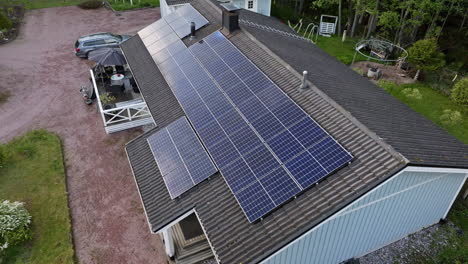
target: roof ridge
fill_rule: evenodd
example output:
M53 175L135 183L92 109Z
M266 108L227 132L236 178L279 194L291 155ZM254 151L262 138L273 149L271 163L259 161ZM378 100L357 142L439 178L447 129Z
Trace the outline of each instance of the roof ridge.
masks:
M285 36L290 37L308 42L313 43L310 39L300 36L300 35L284 31L270 27L252 22L244 19L239 19L239 22L244 25L255 27L259 29L280 34Z

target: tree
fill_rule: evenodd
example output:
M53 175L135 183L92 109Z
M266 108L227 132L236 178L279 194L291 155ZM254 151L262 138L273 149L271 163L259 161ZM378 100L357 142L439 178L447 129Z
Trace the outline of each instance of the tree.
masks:
M451 99L460 104L468 105L468 77L465 77L457 82L454 86L451 93Z
M414 79L417 80L419 76L420 70L429 71L434 71L439 68L445 65L444 54L438 51L437 43L435 39L425 39L415 42L408 50L409 55L408 58L409 62L415 65L418 69Z
M380 26L380 31L384 38L391 39L392 36L394 36L395 32L399 25L399 15L397 12L391 11L384 11L386 12L382 12L379 16L378 26Z

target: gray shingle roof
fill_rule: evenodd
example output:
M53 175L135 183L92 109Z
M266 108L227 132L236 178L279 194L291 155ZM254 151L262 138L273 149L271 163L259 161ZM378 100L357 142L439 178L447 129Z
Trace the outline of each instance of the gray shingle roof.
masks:
M165 126L184 114L173 94L146 50L140 38L135 36L121 46L158 127L130 142L126 148L128 155L152 230L158 230L189 210L195 208L210 241L222 263L250 263L259 261L274 252L380 183L399 170L406 166L407 161L389 145L390 141L386 137L382 141L373 132L382 137L381 130L369 131L367 122L373 122L372 118L365 116L357 119L352 100L356 99L372 117L377 110L366 100L396 103L375 86L368 87L368 82L355 74L345 66L339 67L333 59L317 48L304 47L296 42L307 43L300 40L294 41L244 27L251 35L243 30L231 36L230 40L307 112L355 156L355 160L350 165L329 176L325 180L274 211L262 221L253 224L249 223L219 173L196 186L176 200L171 200L146 140L150 134ZM268 42L284 42L290 44L289 51L295 47L307 49L307 53L319 52L314 59L306 61L310 64L321 64L319 76L312 75L311 81L318 87L304 92L296 91L301 79L284 62L302 71L302 64L291 59L291 55L283 54L283 45ZM195 0L191 3L213 24L220 23L207 17L209 13L219 12L214 5L203 0ZM334 94L344 93L333 85L333 81L347 89L354 85L364 86L363 90L367 95L363 98L351 95L341 97ZM340 75L325 72L329 64L336 71L345 71ZM258 40L280 55L281 59L270 53ZM273 19L262 17L263 23L276 24ZM401 115L409 115L410 109L399 106L399 110L406 111ZM214 31L218 26L205 29L204 35ZM392 111L383 103L379 103L387 111ZM458 142L458 152L462 152L462 144ZM320 67L310 66L312 70ZM351 78L348 84L345 78Z

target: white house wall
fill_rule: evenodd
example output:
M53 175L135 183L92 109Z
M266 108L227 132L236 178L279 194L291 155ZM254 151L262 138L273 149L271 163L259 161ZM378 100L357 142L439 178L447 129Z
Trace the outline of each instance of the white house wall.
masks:
M257 13L264 14L262 15L270 16L271 6L271 0L256 0L257 2ZM245 6L246 0L233 0L230 2L234 4L238 7L241 8L245 8Z
M428 226L435 224L446 215L467 176L467 170L443 171L443 169L431 169L425 172L415 171L408 168L385 182L297 239L262 262L269 264L292 263L338 263L353 257L358 257L377 249Z
M271 0L257 0L258 2L258 10L257 12L264 15L269 16L270 16L271 6Z

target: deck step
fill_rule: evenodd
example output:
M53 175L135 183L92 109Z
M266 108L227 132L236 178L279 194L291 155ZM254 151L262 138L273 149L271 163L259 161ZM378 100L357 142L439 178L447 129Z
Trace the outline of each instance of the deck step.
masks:
M178 264L196 264L201 263L206 260L214 257L210 247L208 245L208 248L201 251L199 251L195 254L190 255L186 255L184 258L180 258L180 256L177 256L176 260L175 258L175 263Z
M176 255L178 260L181 260L197 254L206 250L208 250L212 255L210 246L207 240L203 240L192 244L188 246L184 247L178 247L176 250Z

